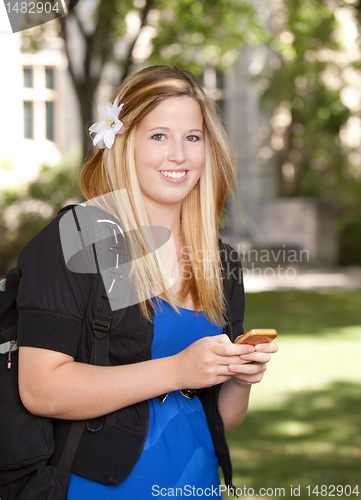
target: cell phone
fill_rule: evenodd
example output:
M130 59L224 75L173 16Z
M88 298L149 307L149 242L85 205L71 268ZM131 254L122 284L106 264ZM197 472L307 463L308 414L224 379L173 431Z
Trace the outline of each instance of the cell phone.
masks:
M277 331L274 329L251 329L244 334L236 338L234 344L247 344L256 345L260 343L268 343L273 341L277 336Z

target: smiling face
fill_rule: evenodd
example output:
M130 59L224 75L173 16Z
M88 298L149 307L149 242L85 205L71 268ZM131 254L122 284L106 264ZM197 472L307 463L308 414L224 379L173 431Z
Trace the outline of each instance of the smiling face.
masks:
M193 98L185 96L167 98L144 117L138 125L135 136L135 163L138 180L143 197L146 206L155 207L161 205L177 205L181 206L182 202L198 181L203 171L205 160L205 143L202 112L199 103Z

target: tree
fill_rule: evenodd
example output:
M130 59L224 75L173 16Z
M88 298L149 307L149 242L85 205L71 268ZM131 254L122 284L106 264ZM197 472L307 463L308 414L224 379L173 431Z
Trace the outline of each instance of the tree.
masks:
M245 42L252 44L259 43L265 39L265 32L257 13L249 3L236 0L181 0L99 0L92 10L92 2L80 2L66 17L60 18L60 34L64 39L69 71L80 106L83 128L83 140L84 156L91 148L91 142L86 128L94 121L93 106L96 91L108 62L119 69L119 84L130 72L134 64L162 64L178 65L199 75L207 63L221 69L229 67L236 59L239 47ZM81 65L75 60L71 46L71 28L75 29L84 49L84 55Z
M23 32L24 50L36 51L46 46L47 36L59 35L63 38L70 76L79 102L82 120L83 142L83 157L93 147L87 131L89 124L94 122L93 109L97 90L109 64L118 69L118 80L111 85L116 86L133 70L133 66L159 64L177 65L199 75L207 64L222 70L229 68L236 60L239 48L245 43L253 45L260 43L266 38L265 30L256 12L248 2L235 0L111 0L82 0L67 16ZM65 159L58 167L44 167L37 180L27 186L24 192L8 190L0 193L0 276L15 263L15 257L28 240L42 228L65 204L82 200L75 180L80 158ZM74 35L78 37L79 44L83 49L83 57L79 64L79 54L74 54L73 39Z
M331 189L345 163L338 138L341 127L347 122L351 111L341 102L340 93L343 86L341 68L334 63L341 50L340 44L335 39L336 19L324 0L309 0L305 2L298 0L285 0L283 7L285 21L279 28L271 44L274 51L273 67L269 66L266 71L269 84L263 95L262 101L265 106L273 109L273 135L271 142L278 158L280 194L295 195L321 196ZM332 71L337 85L330 86L329 75Z
M56 214L62 207L68 204L81 202L82 200L77 181L78 167L81 155L73 153L71 157L64 158L60 164L54 167L44 166L39 173L38 178L27 186L25 190L13 189L8 189L1 192L0 201L0 276L4 277L8 270L15 266L18 254L28 241L44 227Z
M279 12L275 14L275 33L270 45L272 50L271 63L262 73L266 88L262 97L263 106L272 111L270 143L275 152L278 167L279 191L281 196L309 196L332 202L338 217L339 238L341 243L341 263L361 262L361 215L361 197L361 157L360 152L361 122L359 116L360 94L355 105L348 96L358 78L358 89L361 82L355 69L360 64L359 53L354 60L345 41L340 23L347 9L347 30L353 28L356 17L352 12L352 6L343 4L343 0L333 0L332 11L329 0L284 0Z

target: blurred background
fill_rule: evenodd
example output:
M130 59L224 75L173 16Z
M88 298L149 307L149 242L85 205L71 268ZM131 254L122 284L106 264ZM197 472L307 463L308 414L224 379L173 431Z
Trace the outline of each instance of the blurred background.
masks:
M300 498L307 498L317 485L350 485L353 490L360 480L361 460L361 122L361 5L359 0L177 0L81 0L68 15L16 34L0 33L1 74L0 165L0 277L16 264L18 252L65 204L83 201L76 184L79 167L93 146L86 130L97 118L97 105L111 99L112 92L126 76L148 65L163 64L175 65L193 71L215 103L220 117L230 135L237 158L237 186L242 212L231 197L227 200L220 229L223 237L239 251L244 267L244 279L247 295L246 328L271 327L278 329L280 351L274 358L262 383L253 388L249 412L243 424L229 435L237 485L252 488L285 488L285 497L290 496L290 487L301 486ZM339 489L339 498L358 495Z

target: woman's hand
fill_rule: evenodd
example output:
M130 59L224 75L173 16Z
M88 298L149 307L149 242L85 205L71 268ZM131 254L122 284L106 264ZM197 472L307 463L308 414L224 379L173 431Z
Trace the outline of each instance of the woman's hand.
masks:
M229 371L234 374L232 378L235 383L242 385L248 385L260 382L267 368L267 364L271 358L271 353L276 353L278 350L278 346L273 342L269 343L265 343L254 346L254 351L247 354L241 354L239 363L231 364L229 366Z
M231 365L238 374L244 371L238 372L240 366L244 366L250 362L241 359L241 355L246 355L255 351L253 346L232 343L227 335L222 334L210 337L205 337L193 343L189 347L177 354L173 358L174 368L178 384L182 388L190 388L194 389L212 386L226 381L230 379L234 373L229 368ZM241 369L248 373L249 368Z
M249 346L252 350L248 353L242 354L239 358L237 363L231 363L228 367L229 371L233 374L223 385L220 391L218 400L219 408L224 423L225 433L231 430L241 423L247 412L250 389L252 384L257 383L261 381L271 358L271 353L277 352L278 348L277 344L273 343L259 344L255 346Z

